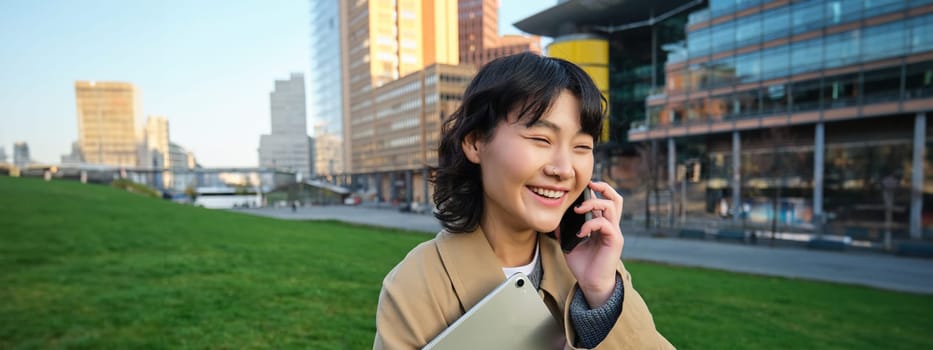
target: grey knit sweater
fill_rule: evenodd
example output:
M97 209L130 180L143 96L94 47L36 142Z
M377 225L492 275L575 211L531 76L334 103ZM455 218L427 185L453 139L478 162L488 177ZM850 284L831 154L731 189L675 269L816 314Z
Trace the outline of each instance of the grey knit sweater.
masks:
M577 289L570 306L570 318L577 337L574 342L577 347L588 348L593 348L604 340L621 314L624 297L623 283L620 277L616 274L616 286L607 303L597 308L591 308L586 301L585 297L581 290ZM529 279L535 287L539 288L543 273L540 258L533 269Z

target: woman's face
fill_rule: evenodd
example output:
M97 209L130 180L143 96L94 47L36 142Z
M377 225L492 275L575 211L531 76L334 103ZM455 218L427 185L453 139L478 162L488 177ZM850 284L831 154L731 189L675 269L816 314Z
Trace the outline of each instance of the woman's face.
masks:
M482 222L497 227L505 227L514 231L526 231L549 232L557 228L563 214L588 184L592 175L594 138L581 129L579 99L565 90L535 124L528 126L525 120L518 121L518 115L510 114L507 121L501 121L488 141L464 145L464 149L471 161L480 165L483 184L485 210ZM469 150L474 144L476 149Z

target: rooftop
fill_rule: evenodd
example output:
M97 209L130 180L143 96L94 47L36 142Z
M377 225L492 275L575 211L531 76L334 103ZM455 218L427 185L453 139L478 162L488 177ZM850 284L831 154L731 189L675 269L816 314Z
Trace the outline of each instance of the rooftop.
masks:
M611 32L651 25L672 15L706 3L702 0L656 0L652 1L636 0L568 0L515 23L516 27L525 32L541 36L554 37L585 32Z

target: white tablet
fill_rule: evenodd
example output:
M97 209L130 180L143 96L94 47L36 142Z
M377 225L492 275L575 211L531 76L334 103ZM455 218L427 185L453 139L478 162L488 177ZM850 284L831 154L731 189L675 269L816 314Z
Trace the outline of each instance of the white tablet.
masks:
M536 289L524 274L516 273L495 289L424 347L424 349L441 350L466 349L548 349L561 348L564 344L562 331L538 293Z

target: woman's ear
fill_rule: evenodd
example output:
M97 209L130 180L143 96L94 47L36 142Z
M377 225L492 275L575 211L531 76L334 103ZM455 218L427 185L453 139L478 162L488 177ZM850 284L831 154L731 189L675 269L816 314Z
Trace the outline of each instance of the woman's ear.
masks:
M462 150L466 157L473 163L478 164L480 163L479 148L478 141L474 133L469 133L464 139L461 144Z

